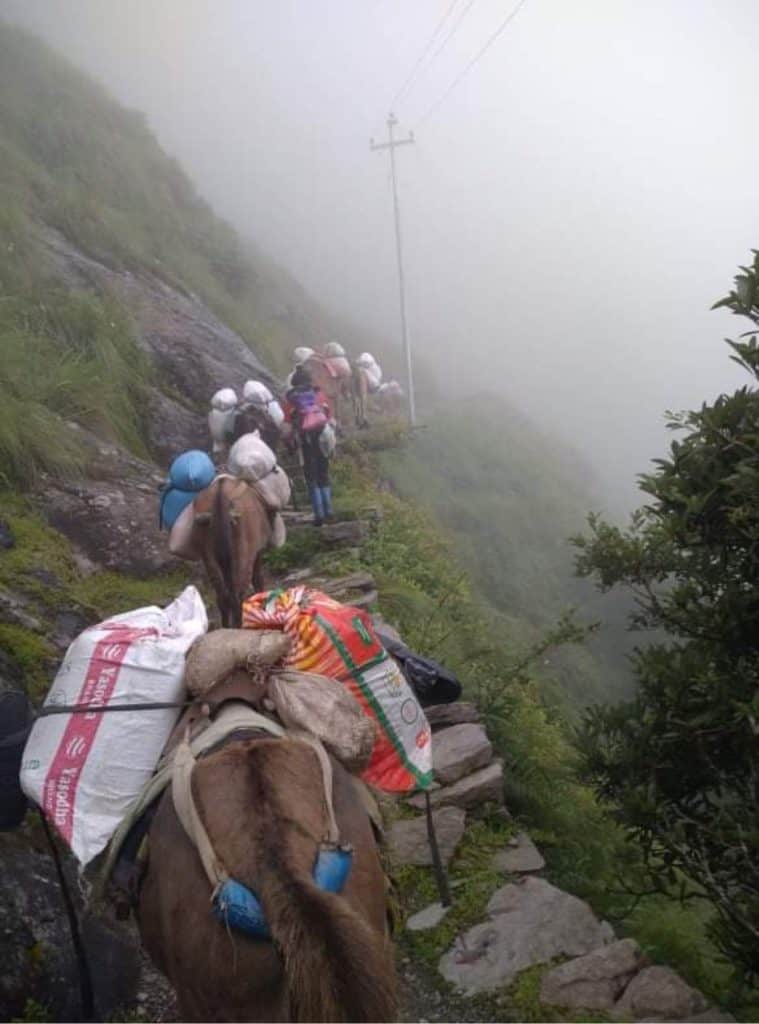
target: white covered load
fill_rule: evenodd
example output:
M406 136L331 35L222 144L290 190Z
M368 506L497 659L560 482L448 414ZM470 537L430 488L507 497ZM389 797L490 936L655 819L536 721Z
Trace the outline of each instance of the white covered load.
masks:
M270 447L262 440L257 430L239 437L230 450L228 460L228 469L231 474L252 483L256 483L272 471L276 464L276 456Z
M222 388L211 397L211 409L208 415L208 425L213 445L213 452L217 454L225 449L229 434L233 431L237 402L237 395L233 388Z
M24 749L20 777L22 789L42 810L83 866L103 850L129 807L153 772L179 712L171 709L57 714L37 719ZM198 591L190 585L167 608L147 607L121 614L86 630L70 645L44 705L102 705L179 702L185 699L184 677L185 654L194 641L209 628L205 607Z
M244 384L243 395L245 402L267 412L270 418L277 427L281 427L284 421L284 413L280 404L266 385L259 381L249 380Z
M366 375L368 383L369 389L372 393L376 392L380 387L382 383L382 370L378 363L372 354L368 352L363 352L357 359L357 365L361 367Z

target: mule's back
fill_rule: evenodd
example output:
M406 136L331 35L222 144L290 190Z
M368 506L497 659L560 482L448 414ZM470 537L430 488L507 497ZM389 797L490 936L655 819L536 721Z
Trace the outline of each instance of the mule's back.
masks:
M211 916L209 883L196 852L177 819L169 793L164 797L150 832L150 864L140 900L140 927L146 947L176 988L183 1018L197 1020L377 1020L394 1018L394 978L391 949L385 935L385 882L371 827L350 776L334 761L334 809L342 840L354 846L353 871L340 897L317 890L310 876L326 824L321 776L314 753L304 744L288 740L254 739L234 743L196 765L193 789L198 808L215 849L231 876L259 895L276 943L250 939L237 932L230 932Z

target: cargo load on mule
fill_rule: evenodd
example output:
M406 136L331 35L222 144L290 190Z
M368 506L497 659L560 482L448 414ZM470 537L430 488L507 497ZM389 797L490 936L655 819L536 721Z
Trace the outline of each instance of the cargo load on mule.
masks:
M24 748L19 779L25 796L39 807L83 867L100 853L152 774L177 716L177 709L185 698L185 654L195 640L207 630L208 622L203 602L195 587L187 587L167 608L147 607L117 615L82 632L69 647Z
M208 425L212 443L212 450L215 455L219 455L226 451L234 425L238 401L236 392L232 388L226 387L218 390L211 398L211 409L208 415Z
M231 476L247 483L258 497L269 515L272 529L271 546L280 547L286 542L286 528L280 512L291 502L291 487L289 477L277 463L276 455L256 432L242 436L233 444L228 457L228 473L218 475L209 456L199 451L186 452L176 458L169 471L169 478L161 493L160 526L169 531L169 549L172 554L187 561L198 561L202 558L205 530L208 524L208 511L198 509L204 502L195 503L201 494L216 480Z
M305 587L296 587L285 591L277 590L253 595L243 604L243 627L251 629L280 629L292 638L292 646L284 662L286 666L300 671L315 672L343 683L360 705L366 715L376 723L377 735L371 758L361 777L372 786L392 792L403 792L428 786L431 781L431 732L422 708L395 661L388 655L375 631L370 618L364 611L339 603L321 592Z

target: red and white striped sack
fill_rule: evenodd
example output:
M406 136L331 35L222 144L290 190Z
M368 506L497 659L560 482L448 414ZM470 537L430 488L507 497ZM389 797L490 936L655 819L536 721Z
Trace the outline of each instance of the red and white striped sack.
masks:
M20 776L23 792L38 805L83 866L104 849L127 810L153 772L179 712L173 709L50 715L36 720L24 750ZM184 685L185 655L191 644L208 629L206 610L197 589L189 586L167 608L147 607L115 616L82 632L69 647L44 705L94 705L184 701L186 694Z

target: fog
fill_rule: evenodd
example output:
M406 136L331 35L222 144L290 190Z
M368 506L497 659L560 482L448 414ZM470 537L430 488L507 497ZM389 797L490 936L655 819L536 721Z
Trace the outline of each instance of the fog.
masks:
M451 394L499 388L533 417L575 445L627 501L634 478L664 447L663 410L693 406L743 381L720 339L742 330L741 322L710 309L759 240L759 136L755 130L755 54L759 9L753 0L527 0L501 35L446 96L449 87L502 23L516 0L458 0L420 71L398 101L394 101L451 0L15 0L0 0L0 13L37 31L109 87L119 100L143 110L166 150L178 157L216 209L301 281L319 301L399 343L398 301L388 155L369 150L369 138L382 139L391 103L402 135L413 129L416 143L397 150L411 340Z

